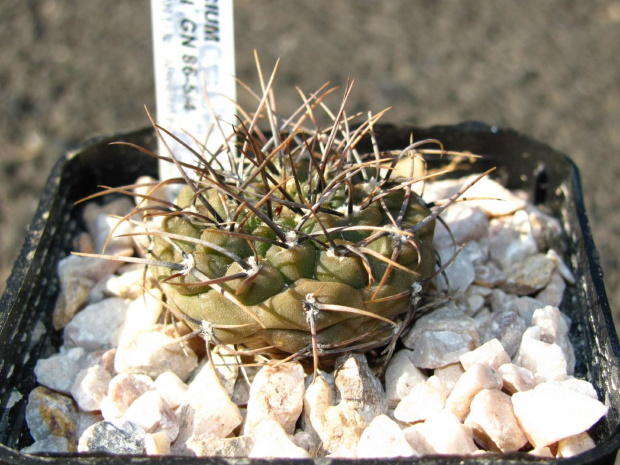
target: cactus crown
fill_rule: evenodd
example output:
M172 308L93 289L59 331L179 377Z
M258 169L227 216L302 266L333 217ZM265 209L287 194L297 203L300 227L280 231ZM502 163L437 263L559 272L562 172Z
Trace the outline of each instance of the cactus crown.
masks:
M384 112L369 117L356 126L344 109L354 83L348 81L342 103L336 114L329 111L322 101L334 90L324 86L309 96L302 95L302 104L294 114L283 120L274 109L272 90L273 75L257 97L258 109L250 114L240 110L241 117L228 139L229 145L212 154L197 142L198 150L183 144L194 155L195 163L180 162L170 150L167 157L137 146L143 152L176 163L181 177L152 185L148 194L137 196L141 199L132 215L140 212L147 221L144 232L150 239L147 262L166 294L168 308L211 343L229 346L229 350L288 353L287 359L313 357L316 368L320 356L366 350L388 344L388 351L392 351L397 337L412 322L421 291L434 270L435 259L432 244L435 219L441 209L432 212L413 190L414 184L425 182L427 176L413 177L413 167L405 178L394 173L400 162L421 157L423 145L441 143L427 140L414 143L398 152L380 152L373 134L373 126ZM174 202L154 202L156 190L174 182L184 185ZM359 153L356 146L363 137L372 138L373 153ZM317 126L315 115L324 110L334 123L323 129ZM160 138L174 137L169 131L153 123ZM258 125L266 121L270 135ZM128 186L110 191L128 192Z

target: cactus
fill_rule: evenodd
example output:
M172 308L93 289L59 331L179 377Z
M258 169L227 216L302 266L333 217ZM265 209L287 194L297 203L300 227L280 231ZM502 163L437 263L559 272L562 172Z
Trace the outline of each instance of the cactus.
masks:
M333 89L325 90L325 86L304 100L296 114L282 120L271 105L273 76L263 91L256 114L243 114L229 139L230 145L214 154L184 146L194 154L196 164L181 163L171 151L167 157L139 148L144 152L176 163L182 178L153 185L150 194L140 196L144 202L155 199L153 193L164 185L175 182L184 184L174 203L156 206L138 205L135 211L150 219L160 218L159 228L145 222L150 240L147 263L164 291L168 309L213 344L243 346L245 350L288 353L290 358L314 357L315 369L320 356L355 350L364 351L393 342L412 321L420 295L434 269L435 259L432 244L435 219L441 209L432 212L413 190L413 185L426 179L422 177L397 177L394 169L400 161L420 157L420 146L438 141L421 141L396 152L381 152L373 135L373 126L383 113L372 115L354 128L344 108L353 84L348 82L338 113L326 112L334 124L324 129L304 126L315 121L315 112L324 107L323 100ZM372 139L374 151L361 155L355 147L363 137ZM174 137L170 132L153 123L160 138ZM266 119L272 134L266 135L256 122ZM222 166L222 155L231 166Z

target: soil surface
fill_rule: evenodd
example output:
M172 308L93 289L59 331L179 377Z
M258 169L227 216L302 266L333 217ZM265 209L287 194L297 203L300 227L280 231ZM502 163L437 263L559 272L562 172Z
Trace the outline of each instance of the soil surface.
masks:
M256 48L267 73L279 56L281 60L275 87L283 113L299 101L294 85L309 93L327 81L344 87L348 74L357 79L348 111L378 111L392 106L383 121L414 123L423 126L457 123L470 120L516 129L569 155L580 169L589 222L599 251L610 302L620 323L620 278L619 259L620 212L616 187L620 166L620 1L498 1L454 2L391 0L386 2L317 0L300 2L237 0L235 5L237 76L254 88L258 87L252 51ZM150 4L148 0L75 0L11 0L0 3L0 222L0 292L15 260L51 167L61 154L92 137L126 132L148 125L143 105L155 110L151 45ZM241 103L252 100L240 90Z

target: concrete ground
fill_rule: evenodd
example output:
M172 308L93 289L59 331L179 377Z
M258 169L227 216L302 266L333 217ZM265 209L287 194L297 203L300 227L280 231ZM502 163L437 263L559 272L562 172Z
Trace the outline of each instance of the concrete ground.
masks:
M609 297L615 316L620 315L619 195L615 191L620 169L620 1L540 0L456 2L408 0L372 1L318 0L302 2L236 0L237 75L244 81L257 87L252 50L257 49L266 70L281 58L276 88L284 111L297 101L294 84L309 92L328 80L343 86L349 74L357 79L349 110L380 110L393 107L384 120L428 126L474 120L515 129L570 155L580 169L590 223L599 251ZM94 136L125 132L148 125L143 105L155 108L151 48L149 0L93 0L78 2L70 0L8 0L0 3L0 199L0 291L8 276L52 164L64 151Z

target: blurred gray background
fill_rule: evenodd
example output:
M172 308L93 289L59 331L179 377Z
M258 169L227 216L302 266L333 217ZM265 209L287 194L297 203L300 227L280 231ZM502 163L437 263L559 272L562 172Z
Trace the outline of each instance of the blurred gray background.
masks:
M619 262L620 212L616 184L620 171L620 1L576 1L540 0L455 2L406 0L373 1L315 0L302 2L235 0L237 76L257 88L252 51L256 48L267 71L278 57L282 59L275 87L283 112L298 101L294 84L310 93L326 81L343 86L349 74L357 79L348 110L371 110L375 113L391 105L385 121L413 123L426 126L476 120L517 130L570 155L580 169L592 231L600 253L609 298L616 313L620 310L620 277ZM51 166L64 151L95 136L126 132L149 124L142 106L155 109L151 45L149 0L46 0L3 0L0 4L0 218L0 291L17 255ZM241 91L241 101L250 102Z

